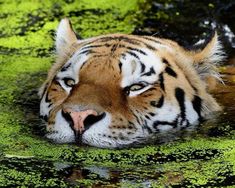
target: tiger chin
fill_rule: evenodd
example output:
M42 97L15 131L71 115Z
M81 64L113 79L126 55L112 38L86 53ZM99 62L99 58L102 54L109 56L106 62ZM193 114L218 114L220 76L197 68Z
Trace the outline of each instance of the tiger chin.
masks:
M78 39L68 19L62 19L57 30L55 43L56 49L56 61L48 72L48 77L40 89L39 94L41 99L40 106L40 115L45 120L48 133L47 137L57 143L67 143L74 142L102 148L118 148L125 147L148 141L151 136L169 132L173 130L181 130L196 125L202 120L207 118L214 113L222 109L209 92L212 84L207 82L213 78L221 80L215 66L224 60L224 54L216 32L204 48L195 50L187 50L171 40L149 36L139 36L123 34L109 34L86 39Z

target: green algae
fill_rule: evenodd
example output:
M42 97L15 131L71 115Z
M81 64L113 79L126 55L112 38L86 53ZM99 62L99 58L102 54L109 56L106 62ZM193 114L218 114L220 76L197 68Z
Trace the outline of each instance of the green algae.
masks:
M78 1L42 1L5 1L1 4L0 17L0 99L0 185L30 187L28 186L47 187L72 187L87 186L140 187L147 185L154 187L161 187L177 185L182 186L202 186L231 185L235 184L232 180L235 176L235 132L231 131L227 136L211 138L201 136L184 138L183 140L160 145L155 145L136 148L117 150L100 149L89 147L79 147L75 145L55 145L34 132L34 125L39 127L37 117L38 109L37 89L45 78L48 69L54 61L52 53L54 30L62 17L70 17L78 34L84 38L101 34L118 32L123 33L131 33L138 24L144 20L141 16L141 8L149 6L144 0L126 1L122 0L112 1L108 0L90 1ZM81 171L82 177L75 176L74 180L66 176L67 168L58 169L54 164L55 162L62 163L66 162L74 167L68 172ZM156 13L159 19L169 19L168 14ZM108 176L102 176L101 170L108 171ZM36 125L31 124L36 122Z
M57 170L53 168L53 164L40 162L34 160L20 161L15 162L15 160L2 160L0 166L0 186L9 187L19 187L17 186L24 187L68 187L68 183L65 182L61 180L58 176L58 172ZM14 169L9 167L14 164ZM50 176L50 178L45 178L46 176ZM32 166L29 165L31 164Z
M30 92L38 88L45 78L46 74L37 77L35 81L30 80L30 76L37 73L46 72L54 60L51 51L53 48L53 34L58 24L60 18L68 16L74 21L75 29L77 25L83 30L82 36L100 34L105 30L107 32L125 32L130 33L134 27L134 22L130 20L137 20L137 14L129 14L134 11L138 12L139 3L145 1L131 1L131 3L121 0L115 2L102 0L103 1L83 1L67 3L63 1L5 1L1 4L0 23L1 36L0 41L1 56L0 57L1 62L0 73L0 86L1 120L0 124L3 137L1 145L7 145L7 137L10 143L14 143L11 138L10 129L14 130L16 135L20 133L20 128L25 127L29 127L24 120L23 116L25 112L21 110L21 105L15 105L36 98L22 98L18 97L24 92L21 90L28 90ZM16 139L22 142L25 138L25 143L33 143L30 145L39 144L33 142L34 138L24 135ZM18 146L12 147L11 145L7 148L13 148L7 153L12 153ZM75 21L75 14L84 12ZM100 11L101 15L95 16L93 11ZM7 125L11 125L8 131ZM95 19L98 23L93 23ZM24 82L26 80L32 84ZM43 141L41 145L46 145ZM28 155L32 155L31 151ZM21 86L22 82L24 86ZM24 145L23 143L18 145Z

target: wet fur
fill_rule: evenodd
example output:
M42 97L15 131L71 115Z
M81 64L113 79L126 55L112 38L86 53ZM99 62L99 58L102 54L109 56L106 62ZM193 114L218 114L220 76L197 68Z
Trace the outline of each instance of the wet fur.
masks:
M121 147L147 140L149 136L163 131L167 131L173 129L181 129L195 124L208 117L211 113L222 110L221 108L209 92L211 86L206 82L216 79L220 79L219 75L216 69L216 64L224 60L224 54L216 32L205 48L197 51L187 50L180 46L174 41L165 39L147 36L139 36L120 34L113 34L101 36L83 40L78 40L67 19L63 19L58 27L56 41L56 52L57 58L56 62L49 71L47 79L41 88L39 93L41 98L41 114L43 117L47 116L47 127L50 132L47 136L57 142L71 142L75 141L74 134L69 124L65 121L60 113L63 108L71 107L78 111L80 110L93 109L101 113L105 112L108 115L101 121L91 126L82 136L81 141L87 144L99 147ZM76 84L71 88L64 86L64 80L70 77ZM146 84L141 90L131 91L130 88L135 87L143 83Z

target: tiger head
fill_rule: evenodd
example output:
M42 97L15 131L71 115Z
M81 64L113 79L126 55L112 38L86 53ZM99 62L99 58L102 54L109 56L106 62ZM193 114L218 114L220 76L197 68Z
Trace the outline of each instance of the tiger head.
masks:
M203 119L207 118L211 113L222 109L209 93L210 85L208 81L215 77L219 78L214 64L223 60L223 52L216 33L203 49L193 50L187 50L171 40L147 36L138 36L122 34L110 34L82 40L77 38L68 19L63 19L60 23L58 28L55 42L57 58L56 62L49 71L47 79L41 88L39 93L41 97L40 114L47 122L48 138L58 143L74 142L76 141L93 146L105 148L117 148L127 146L147 140L150 136L176 129L180 130L199 123Z

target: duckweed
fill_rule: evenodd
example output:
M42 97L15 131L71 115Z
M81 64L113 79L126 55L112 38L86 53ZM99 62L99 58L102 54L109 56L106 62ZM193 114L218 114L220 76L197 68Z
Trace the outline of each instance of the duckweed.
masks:
M53 62L53 43L54 31L62 17L69 17L79 35L84 38L107 33L130 33L134 31L135 27L143 22L142 8L149 9L147 1L143 0L135 0L131 1L119 0L114 1L108 0L85 0L77 1L71 0L64 1L60 0L44 1L13 1L7 0L1 3L0 14L0 123L0 186L43 187L87 187L91 186L136 187L142 187L149 186L153 187L178 186L222 186L226 185L230 186L235 185L235 133L230 124L221 127L221 132L225 129L225 136L217 137L208 137L204 135L190 136L180 140L163 144L154 144L144 147L118 150L100 149L89 147L79 147L74 144L55 145L44 138L38 132L41 123L38 117L38 106L37 89L46 77L46 72ZM155 13L160 18L169 19L168 15L160 13ZM212 3L207 6L213 8Z

